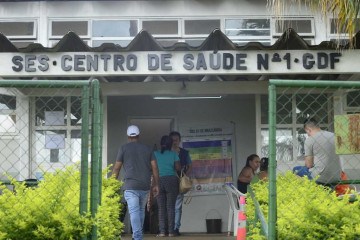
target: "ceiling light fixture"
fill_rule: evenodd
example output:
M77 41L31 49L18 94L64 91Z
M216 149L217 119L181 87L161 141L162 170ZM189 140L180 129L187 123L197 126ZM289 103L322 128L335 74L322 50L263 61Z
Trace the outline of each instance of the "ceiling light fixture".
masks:
M162 100L179 99L219 99L223 97L221 96L156 96L152 98L158 100Z

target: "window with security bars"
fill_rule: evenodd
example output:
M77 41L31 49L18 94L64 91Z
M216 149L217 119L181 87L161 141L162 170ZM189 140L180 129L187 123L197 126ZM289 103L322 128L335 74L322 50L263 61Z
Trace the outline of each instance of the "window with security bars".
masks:
M81 101L80 97L72 96L67 96L65 97L35 97L33 101L34 109L33 115L34 119L34 130L33 137L34 155L33 153L34 164L38 166L37 172L42 168L52 169L55 164L68 165L81 160Z
M282 94L277 96L276 107L276 147L277 161L285 163L290 163L304 160L304 143L306 138L306 134L303 128L303 124L305 120L312 117L316 119L321 123L320 126L324 129L329 129L332 121L333 109L332 97L326 93L302 94L287 94ZM260 142L261 156L268 156L269 150L269 144L268 105L268 95L260 95L260 119L261 123Z
M345 103L346 108L345 109L348 113L349 111L356 112L360 112L360 91L358 90L353 90L346 92L345 96L347 96L344 98L346 102Z

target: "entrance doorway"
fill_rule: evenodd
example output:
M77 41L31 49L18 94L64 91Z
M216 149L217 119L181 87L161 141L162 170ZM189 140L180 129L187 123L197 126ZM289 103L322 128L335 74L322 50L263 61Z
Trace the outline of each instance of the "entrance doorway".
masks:
M139 141L142 143L152 147L156 150L159 146L161 137L164 135L168 135L174 128L174 118L168 117L170 118L140 118L134 117L129 120L130 125L136 125L139 127L140 131L140 137Z
M138 118L134 117L129 120L129 124L137 125L140 130L140 137L139 141L144 144L153 147L154 150L160 149L160 140L163 135L169 135L170 131L174 130L174 118L168 117L170 118ZM157 206L156 199L152 198L149 203L151 207L146 209L145 215L144 230L145 232L155 234L158 232L158 210Z

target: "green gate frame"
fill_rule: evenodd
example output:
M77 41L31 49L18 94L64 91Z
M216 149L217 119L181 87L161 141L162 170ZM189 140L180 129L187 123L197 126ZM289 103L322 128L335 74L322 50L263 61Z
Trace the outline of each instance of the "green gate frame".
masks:
M97 212L98 207L101 203L102 169L102 156L101 152L102 146L102 141L103 109L100 96L100 85L97 79L91 80L0 80L0 87L27 88L76 88L81 89L81 95L82 99L81 106L81 117L82 121L81 128L81 159L80 176L81 174L80 186L79 213L85 215L90 210L92 217L95 217ZM89 133L91 136L91 161L90 198L90 207L89 209L88 196L89 187L88 184L89 165L88 167L89 140ZM82 238L84 240L89 239L98 239L97 234L97 227L94 225L88 237L86 236ZM88 120L91 116L91 121ZM90 117L90 111L92 114Z
M268 115L269 119L269 204L268 227L268 234L267 239L272 240L277 240L277 197L276 174L276 87L303 88L340 88L344 89L359 88L360 90L360 81L330 81L328 80L324 81L294 80L290 80L270 79L269 82L268 92L269 94L268 98L269 110ZM353 180L349 181L341 181L338 183L355 183L360 182L360 180Z

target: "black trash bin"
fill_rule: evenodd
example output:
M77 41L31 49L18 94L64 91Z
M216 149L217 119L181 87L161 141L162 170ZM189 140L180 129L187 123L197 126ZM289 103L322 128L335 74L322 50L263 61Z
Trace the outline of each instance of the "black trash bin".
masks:
M207 231L208 234L221 233L221 229L222 221L221 219L206 219L206 223Z
M25 182L25 186L28 187L37 187L38 183L38 180L36 179L25 179L24 182Z
M221 233L222 225L222 221L220 213L216 210L213 209L209 211L206 216L206 225L207 233L210 234ZM219 215L219 218L210 218L209 213L211 212L215 212L218 217Z

